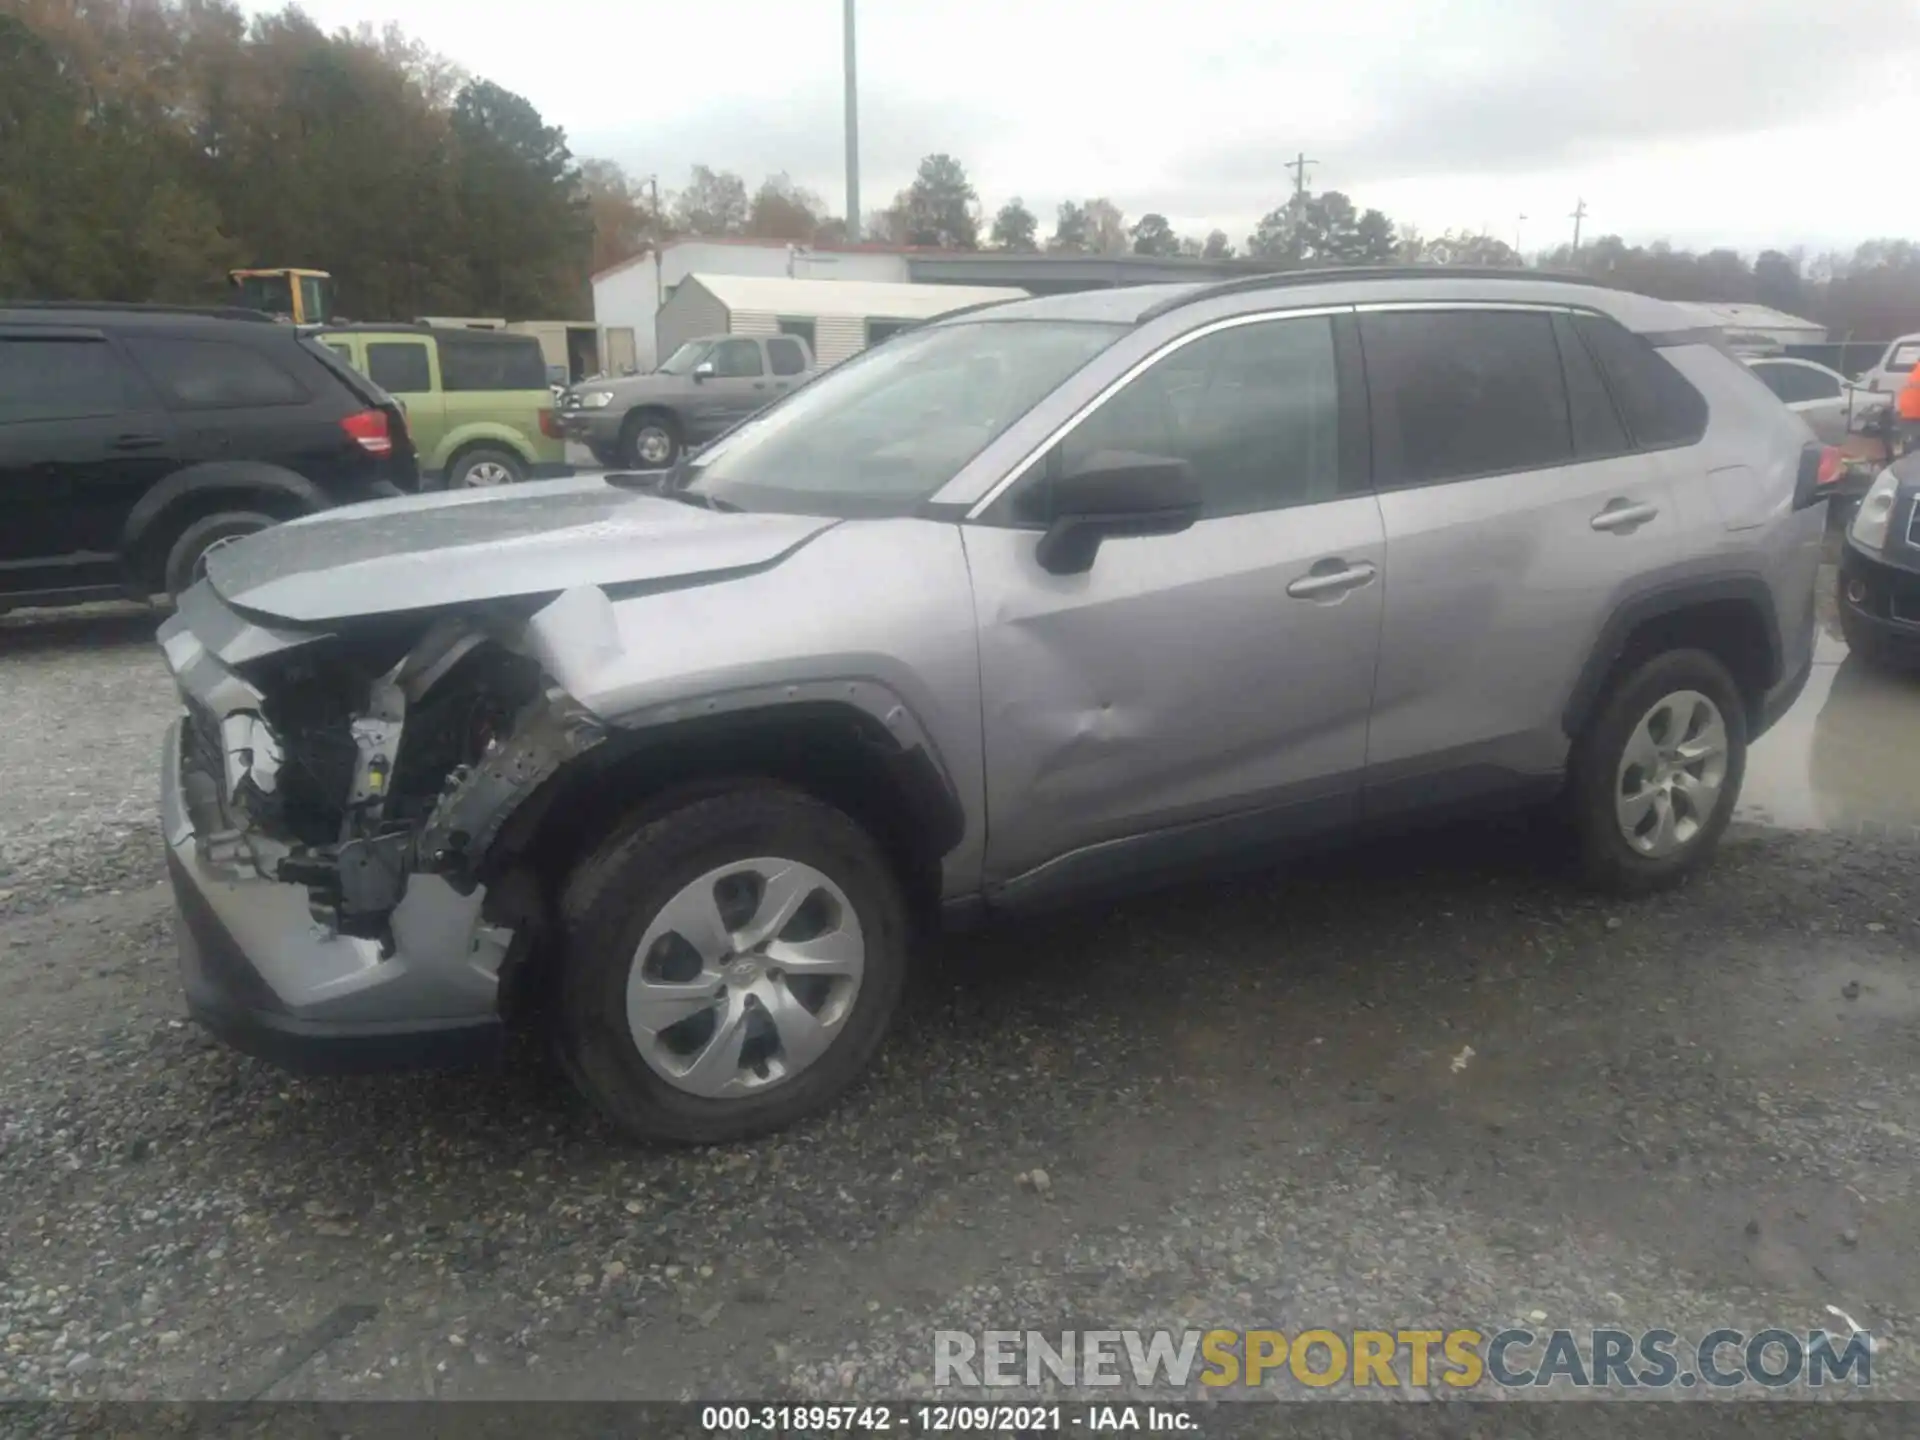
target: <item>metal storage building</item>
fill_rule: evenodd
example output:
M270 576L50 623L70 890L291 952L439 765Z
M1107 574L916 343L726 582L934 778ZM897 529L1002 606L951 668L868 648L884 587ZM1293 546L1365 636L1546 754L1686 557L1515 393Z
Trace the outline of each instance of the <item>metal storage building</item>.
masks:
M808 341L820 365L836 364L899 329L957 309L981 303L1027 298L1028 292L1020 288L803 279L695 273L681 282L660 310L657 323L660 354L664 358L688 340L704 335L728 333L755 335L794 334Z

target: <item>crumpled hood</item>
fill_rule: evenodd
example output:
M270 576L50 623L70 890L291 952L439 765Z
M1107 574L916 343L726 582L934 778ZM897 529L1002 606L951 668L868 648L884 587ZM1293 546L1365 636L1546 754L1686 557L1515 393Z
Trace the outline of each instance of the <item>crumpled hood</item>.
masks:
M224 601L255 614L297 623L318 623L486 600L555 593L577 586L683 581L772 563L836 523L832 518L715 512L608 484L596 477L376 501L314 515L217 548L208 555L208 579Z

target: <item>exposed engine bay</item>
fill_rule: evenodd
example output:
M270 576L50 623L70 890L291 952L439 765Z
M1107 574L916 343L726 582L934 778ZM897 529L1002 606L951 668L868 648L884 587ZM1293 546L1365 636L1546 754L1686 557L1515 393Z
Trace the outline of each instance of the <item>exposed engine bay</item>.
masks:
M538 662L512 648L519 625L468 615L369 627L351 636L245 629L245 657L215 654L204 638L234 631L239 618L204 591L162 630L162 642L188 705L188 787L202 810L217 806L222 824L207 827L219 859L265 878L304 886L313 918L335 933L391 943L390 919L413 873L437 874L463 894L479 884L479 861L511 812L565 763L605 738L602 726L544 676Z

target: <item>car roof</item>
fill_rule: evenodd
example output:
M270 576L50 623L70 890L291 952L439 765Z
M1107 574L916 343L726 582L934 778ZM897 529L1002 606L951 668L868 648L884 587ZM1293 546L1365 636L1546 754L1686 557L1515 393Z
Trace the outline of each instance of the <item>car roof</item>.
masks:
M1257 301L1272 298L1298 308L1378 302L1472 301L1569 305L1604 313L1636 333L1670 335L1705 331L1698 318L1678 305L1607 286L1582 276L1501 268L1402 266L1303 270L1239 277L1225 282L1122 287L999 303L950 314L943 323L965 318L1001 320L1098 320L1135 325L1201 301L1236 295Z
M0 321L11 325L80 326L126 328L228 328L239 323L254 333L294 333L293 327L281 324L262 312L236 307L163 306L112 302L0 301Z
M538 344L538 337L520 332L449 326L433 326L416 322L354 322L302 327L303 333L318 336L341 334L424 336L439 339L452 337L464 342L469 340L484 343L517 342Z

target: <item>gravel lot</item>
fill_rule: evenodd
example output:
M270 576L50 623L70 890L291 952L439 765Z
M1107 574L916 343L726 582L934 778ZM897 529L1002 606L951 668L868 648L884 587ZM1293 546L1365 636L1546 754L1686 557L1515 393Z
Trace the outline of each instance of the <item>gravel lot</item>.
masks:
M933 1329L1206 1326L1599 1324L1681 1331L1830 1324L1829 1304L1879 1333L1875 1393L1920 1396L1920 1197L1913 1170L1920 1129L1920 840L1737 827L1717 868L1679 895L1603 904L1567 886L1524 826L1455 831L1337 855L1283 876L1185 890L955 942L933 958L875 1074L833 1115L764 1144L715 1152L653 1152L623 1144L583 1110L537 1052L495 1071L430 1077L297 1081L212 1045L182 1018L153 809L156 746L173 705L146 616L0 619L0 1196L0 1397L707 1397L785 1392L852 1398L927 1392Z

